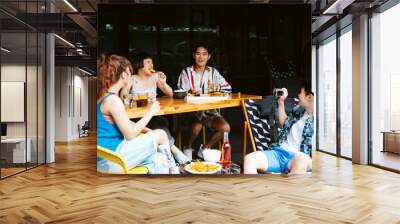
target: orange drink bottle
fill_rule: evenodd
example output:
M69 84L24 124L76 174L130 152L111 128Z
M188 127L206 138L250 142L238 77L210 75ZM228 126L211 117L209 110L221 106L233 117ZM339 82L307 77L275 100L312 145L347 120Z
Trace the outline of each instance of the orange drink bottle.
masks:
M228 166L231 162L231 147L229 141L229 136L228 138L229 133L228 132L224 132L222 152L221 152L223 155L223 164L224 166Z

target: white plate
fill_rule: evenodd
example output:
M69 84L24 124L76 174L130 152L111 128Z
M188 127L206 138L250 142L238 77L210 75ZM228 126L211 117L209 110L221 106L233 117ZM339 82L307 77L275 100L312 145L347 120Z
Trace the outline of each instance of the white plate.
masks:
M202 103L211 103L220 101L229 99L229 96L227 95L225 96L187 96L185 99L187 103L201 104Z
M189 169L189 166L195 162L191 162L193 163L187 164L184 168L184 170L192 174L214 174L220 171L222 167L221 166L220 164L211 162L203 162L201 163L208 164L212 164L216 166L218 166L218 168L216 170L208 172L200 172L194 171Z

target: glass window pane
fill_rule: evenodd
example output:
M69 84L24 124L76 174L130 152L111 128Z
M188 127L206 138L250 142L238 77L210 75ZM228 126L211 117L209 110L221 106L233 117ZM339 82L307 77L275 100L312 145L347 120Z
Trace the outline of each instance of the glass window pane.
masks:
M38 147L37 145L38 151L38 164L42 164L45 163L45 62L46 58L45 45L45 41L46 41L44 33L39 33L38 38L38 76L37 80L38 84Z
M325 151L336 154L336 38L332 36L332 40L325 43L319 46L318 51L318 113L318 145L319 149Z
M161 47L160 45L161 56L160 60L155 62L155 67L165 72L168 76L167 80L171 87L176 88L177 79L178 77L174 74L180 74L183 68L188 65L191 61L191 51L190 44L188 41L190 38L190 31L189 26L161 26L160 31L160 37Z
M400 170L400 113L399 109L400 81L400 65L399 61L400 43L400 31L397 27L400 20L400 3L384 12L373 16L371 20L372 30L372 70L371 85L372 91L371 101L372 131L372 163L394 169ZM390 132L385 134L382 132Z
M37 120L37 97L37 79L38 69L37 65L38 61L38 48L37 50L38 42L38 37L37 32L33 32L29 31L27 34L27 74L26 87L27 91L26 100L27 108L26 106L27 116L27 141L29 145L30 150L28 162L27 167L33 167L37 165L37 129L38 125Z
M2 178L25 170L25 165L26 161L30 161L29 143L27 152L26 147L26 126L24 114L25 106L26 76L26 34L24 30L23 32L9 32L1 34L1 62L1 113L2 111L1 122L4 129L2 134L1 147L1 169ZM11 101L9 97L13 97Z
M341 138L341 145L340 149L343 156L351 158L352 156L352 34L351 30L341 35L340 40L340 98L340 104Z

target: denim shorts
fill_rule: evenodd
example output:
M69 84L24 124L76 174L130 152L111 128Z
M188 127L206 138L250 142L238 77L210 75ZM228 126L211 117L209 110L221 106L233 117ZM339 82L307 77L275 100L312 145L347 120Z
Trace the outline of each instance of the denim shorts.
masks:
M288 151L284 149L279 146L275 146L270 150L263 151L266 157L268 162L268 166L266 172L281 173L287 173L289 172L289 168L288 166L290 161L294 158L295 154L294 152Z

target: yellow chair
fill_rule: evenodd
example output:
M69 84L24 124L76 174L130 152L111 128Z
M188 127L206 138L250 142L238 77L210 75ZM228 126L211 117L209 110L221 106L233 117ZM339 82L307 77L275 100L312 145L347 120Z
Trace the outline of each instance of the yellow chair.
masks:
M124 172L119 174L148 174L148 171L147 167L142 166L138 166L133 168L129 170L125 161L119 154L112 151L104 148L100 146L97 146L97 156L103 159L119 165L122 167L123 171Z

